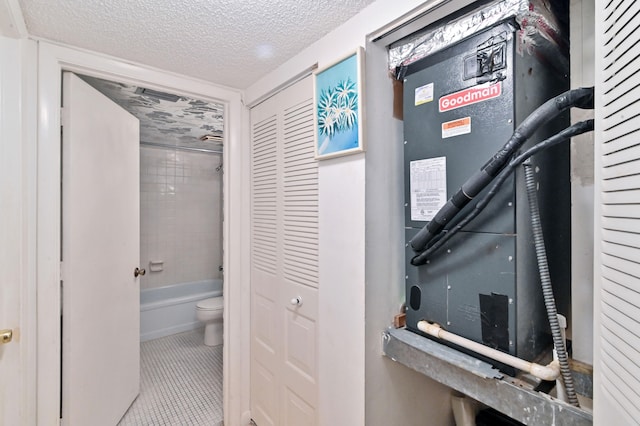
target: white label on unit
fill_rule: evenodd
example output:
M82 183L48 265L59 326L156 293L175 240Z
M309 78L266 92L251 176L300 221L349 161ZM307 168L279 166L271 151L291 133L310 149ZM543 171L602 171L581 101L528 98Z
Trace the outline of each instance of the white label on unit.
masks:
M410 164L410 183L411 205L411 220L416 221L431 221L438 211L447 202L446 169L446 156L413 161Z
M434 100L434 86L433 82L415 89L415 106L417 106Z

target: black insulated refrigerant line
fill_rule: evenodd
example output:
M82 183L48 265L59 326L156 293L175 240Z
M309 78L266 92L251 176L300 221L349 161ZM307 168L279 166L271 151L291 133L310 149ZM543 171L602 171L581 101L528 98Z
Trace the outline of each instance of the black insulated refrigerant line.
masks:
M549 100L539 107L524 120L517 128L507 143L475 174L465 182L462 186L437 213L434 218L415 235L410 242L412 249L417 252L423 251L434 237L438 235L451 220L498 175L500 171L504 168L515 153L538 128L561 113L569 108L574 107L585 109L593 109L594 100L593 95L593 87L570 90Z
M585 120L566 128L558 133L528 149L528 150L514 158L499 174L490 190L477 202L473 210L466 215L463 219L445 233L441 233L441 237L436 240L432 240L432 244L419 254L412 258L411 264L415 266L422 265L449 240L475 218L489 203L497 193L504 181L510 176L513 171L527 159L541 151L566 141L573 137L593 130L594 126L594 120Z

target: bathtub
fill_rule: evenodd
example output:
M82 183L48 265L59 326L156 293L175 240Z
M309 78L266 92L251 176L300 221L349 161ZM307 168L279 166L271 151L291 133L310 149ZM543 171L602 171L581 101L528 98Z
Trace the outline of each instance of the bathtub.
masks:
M196 303L201 300L222 295L222 280L217 279L169 285L164 287L140 290L140 341L145 341L162 337L181 332L205 326L196 319Z

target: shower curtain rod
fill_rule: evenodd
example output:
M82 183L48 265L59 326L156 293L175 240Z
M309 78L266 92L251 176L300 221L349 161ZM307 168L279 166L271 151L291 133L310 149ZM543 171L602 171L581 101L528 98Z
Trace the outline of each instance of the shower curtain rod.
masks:
M147 142L141 141L139 145L144 145L162 148L166 148L173 149L188 151L199 152L210 154L223 154L222 149L218 150L214 150L202 148L185 147L183 146L169 145L157 143Z

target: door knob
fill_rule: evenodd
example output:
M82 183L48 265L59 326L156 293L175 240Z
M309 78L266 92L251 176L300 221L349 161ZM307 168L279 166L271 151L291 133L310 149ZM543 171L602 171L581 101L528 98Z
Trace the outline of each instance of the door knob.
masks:
M12 341L13 333L11 329L3 329L5 330L0 330L0 344L4 344L8 343Z
M134 277L138 277L139 275L143 275L142 276L146 274L146 270L145 269L141 269L137 267L136 267L134 271Z
M295 306L299 306L298 307L302 305L302 297L298 296L291 299L290 303Z

